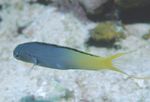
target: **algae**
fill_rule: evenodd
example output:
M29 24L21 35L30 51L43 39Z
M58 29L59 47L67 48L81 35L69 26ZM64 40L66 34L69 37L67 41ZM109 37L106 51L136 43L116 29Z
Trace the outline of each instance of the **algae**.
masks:
M147 34L143 35L143 39L148 40L150 39L150 32Z
M91 37L96 40L98 41L103 40L111 41L111 40L115 39L124 38L125 37L123 31L123 27L119 25L115 24L117 23L111 22L107 21L109 22L99 23L91 32Z
M97 26L93 29L92 29L90 33L91 33L90 41L87 42L96 42L96 44L101 46L102 45L104 47L108 47L106 46L110 47L114 46L115 42L120 40L121 39L125 38L126 37L124 33L124 28L122 24L118 22L106 21L108 22L105 22L97 24Z

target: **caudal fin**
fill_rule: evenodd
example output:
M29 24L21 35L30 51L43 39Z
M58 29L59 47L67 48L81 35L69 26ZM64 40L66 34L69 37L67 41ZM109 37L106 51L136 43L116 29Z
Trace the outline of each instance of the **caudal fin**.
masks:
M120 56L124 55L128 53L120 53L107 57L105 62L106 62L109 68L107 69L112 70L126 75L130 78L137 79L143 79L150 80L150 77L139 77L131 75L128 74L118 68L114 65L113 65L112 61L117 58L122 57Z
M117 54L107 57L105 61L106 65L107 67L108 65L108 69L111 70L119 72L123 74L129 75L127 74L121 70L119 69L114 65L113 65L112 61L115 59L120 57L124 55L126 53L117 53Z

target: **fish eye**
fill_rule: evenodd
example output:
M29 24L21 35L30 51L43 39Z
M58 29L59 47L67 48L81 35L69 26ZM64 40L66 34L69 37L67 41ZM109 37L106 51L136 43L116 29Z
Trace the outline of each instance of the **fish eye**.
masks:
M14 57L18 58L19 56L19 52L18 51L14 51Z
M20 56L17 54L14 56L18 58Z
M17 53L15 53L15 57L17 57L18 59L19 55L18 53Z

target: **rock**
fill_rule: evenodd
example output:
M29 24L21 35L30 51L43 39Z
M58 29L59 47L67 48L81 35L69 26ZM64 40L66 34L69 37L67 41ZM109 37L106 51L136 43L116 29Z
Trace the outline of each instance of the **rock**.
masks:
M79 1L83 6L85 8L86 12L92 14L96 13L95 11L108 1L110 0L79 0ZM102 12L101 9L98 11L97 12Z
M115 0L115 4L116 4L120 7L124 9L128 9L133 8L142 7L146 6L150 4L150 0Z
M87 16L92 19L91 16L93 16L98 15L99 18L99 15L104 15L106 13L112 9L111 5L113 5L112 2L109 2L113 0L30 0L30 4L37 3L43 4L45 5L49 5L51 3L57 7L60 11L66 12L70 12L70 11L74 13L76 17L77 15L80 18L85 18L86 20Z
M45 5L50 5L48 4L52 3L52 0L30 0L29 3L32 4L37 3Z
M119 10L119 17L123 22L124 23L142 23L149 22L150 20L150 16L149 12L150 6L150 0L115 0L115 3Z
M93 21L98 21L113 20L118 20L118 10L116 8L113 0L79 0L79 1L81 5L84 9L86 13L87 17L88 18Z

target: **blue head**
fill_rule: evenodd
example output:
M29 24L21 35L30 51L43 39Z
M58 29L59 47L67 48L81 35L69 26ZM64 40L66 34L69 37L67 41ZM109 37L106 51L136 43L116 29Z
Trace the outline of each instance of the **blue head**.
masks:
M16 59L21 60L26 62L35 63L35 59L33 55L32 56L33 52L31 51L32 45L33 44L27 43L23 43L25 44L21 44L17 46L13 52L13 55Z

